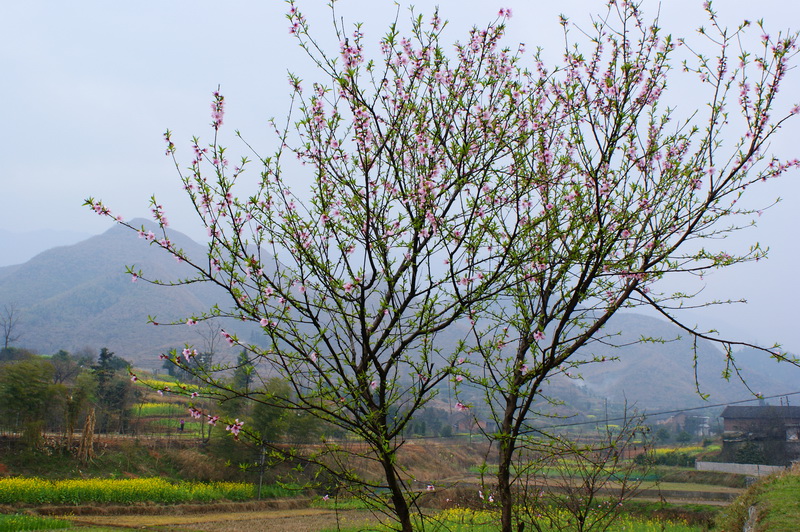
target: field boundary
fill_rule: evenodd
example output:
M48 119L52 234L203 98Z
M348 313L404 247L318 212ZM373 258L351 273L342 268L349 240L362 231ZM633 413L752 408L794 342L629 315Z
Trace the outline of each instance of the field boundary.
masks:
M785 471L787 468L783 466L776 466L753 464L723 463L719 462L705 462L697 461L695 465L696 469L700 471L712 471L728 473L742 474L752 476L767 476L774 473Z

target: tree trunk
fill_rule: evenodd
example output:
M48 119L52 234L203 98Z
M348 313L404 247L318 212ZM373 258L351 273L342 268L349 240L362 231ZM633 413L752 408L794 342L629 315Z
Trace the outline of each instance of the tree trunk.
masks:
M501 444L500 455L500 464L498 470L498 495L501 508L501 530L504 532L510 532L512 529L512 518L513 500L511 491L510 472L510 460L509 449L503 449L507 444Z
M501 532L512 532L513 500L511 481L511 468L516 442L516 435L512 434L514 415L517 408L516 397L507 397L507 405L500 429L499 462L497 477L497 485L499 502L501 507Z
M391 493L391 500L394 507L396 516L403 532L413 532L410 509L404 494L401 483L394 468L395 459L393 454L387 454L381 453L381 462L384 468L387 484Z
M84 464L94 457L93 439L95 424L95 408L90 408L83 430L83 431L78 452L78 459Z

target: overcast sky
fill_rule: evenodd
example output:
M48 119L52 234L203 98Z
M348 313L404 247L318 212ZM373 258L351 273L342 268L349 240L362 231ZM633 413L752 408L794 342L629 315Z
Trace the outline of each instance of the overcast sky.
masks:
M80 205L88 195L101 199L114 211L128 218L147 216L149 195L156 194L175 228L201 238L170 160L164 156L162 133L169 127L188 159L188 140L194 135L209 137L209 95L219 84L226 98L225 128L239 130L252 143L268 153L273 146L266 119L285 115L288 99L287 70L292 70L305 79L314 79L310 63L289 34L285 3L278 0L212 2L203 0L119 2L95 1L62 2L30 0L5 4L0 60L5 80L0 89L6 112L0 139L0 175L3 204L0 210L0 229L20 232L43 229L68 229L90 233L101 233L110 225ZM706 312L699 317L703 322L763 343L779 342L800 353L800 328L797 323L795 300L800 284L795 270L800 258L795 230L800 224L799 176L795 172L757 192L753 205L764 205L780 195L785 201L759 218L759 227L738 237L738 249L756 240L770 247L770 260L708 277L704 298L747 298L750 304ZM500 7L513 9L507 43L525 42L529 51L541 45L555 60L563 42L557 14L564 11L577 25L586 25L589 14L602 11L602 1L445 0L435 2L416 1L417 11L428 13L438 3L443 18L451 20L449 35L458 39L471 27L494 20ZM800 25L800 5L782 0L725 0L714 3L726 24L763 18L771 33ZM368 39L378 40L398 8L390 0L340 0L338 13L348 21L363 20ZM661 8L661 26L671 34L690 37L705 20L700 1L666 0ZM325 43L336 44L330 32L329 13L321 0L298 2ZM773 145L773 151L787 157L800 156L797 140L800 127L795 123ZM800 99L800 73L792 72L782 91L784 109ZM645 0L644 11L654 16L658 3ZM401 20L408 4L402 4Z

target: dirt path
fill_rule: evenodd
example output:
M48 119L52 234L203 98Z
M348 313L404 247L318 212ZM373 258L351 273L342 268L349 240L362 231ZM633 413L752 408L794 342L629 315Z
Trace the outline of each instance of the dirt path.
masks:
M95 526L121 529L126 528L184 531L280 532L315 532L325 529L334 529L338 526L368 528L377 522L370 512L363 510L348 510L336 512L327 509L305 508L295 509L216 513L193 515L135 515L113 516L61 516L80 526Z

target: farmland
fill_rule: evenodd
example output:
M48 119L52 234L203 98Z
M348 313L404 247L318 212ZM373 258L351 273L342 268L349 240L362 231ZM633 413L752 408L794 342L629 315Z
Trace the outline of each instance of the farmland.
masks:
M344 530L381 526L382 518L345 490L314 482L311 472L303 479L291 474L295 464L277 463L267 467L263 476L257 466L259 450L243 441L236 442L219 429L187 416L188 399L146 391L138 404L131 405L127 422L134 433L122 435L96 434L97 455L85 464L75 459L60 434L45 434L39 448L27 450L24 438L10 434L0 441L5 451L0 468L6 478L0 479L0 504L11 529L20 529L20 512L67 519L77 528L91 526L109 528L133 526L199 530L319 530L339 525ZM469 530L495 530L498 513L491 499L491 485L486 483L496 469L489 444L465 433L448 438L408 438L399 455L419 493L426 529ZM669 530L680 532L708 529L717 511L742 491L745 482L741 476L696 471L680 467L660 466L636 478L637 499L626 501L616 530ZM570 483L579 482L581 464L573 461L541 467L530 480L530 487L550 492L565 489L565 478ZM692 458L717 451L713 445L659 447L651 456L664 457L677 453ZM623 484L611 478L607 485L596 491L600 502ZM546 517L557 522L570 518L556 507ZM53 529L53 524L31 522L23 526ZM352 464L354 468L368 474L368 465ZM262 480L261 500L257 500L257 483ZM173 381L156 382L159 387L175 385ZM286 486L289 476L300 482ZM686 506L704 500L707 506ZM342 442L355 449L357 442ZM625 462L635 468L632 456Z
M63 477L91 474L93 479L50 480L18 477L19 470L5 468L10 477L0 481L3 513L33 512L52 517L69 517L77 526L129 526L221 530L272 530L317 530L334 526L339 518L344 527L352 526L356 531L366 523L380 523L363 505L343 494L324 500L324 491L279 488L270 483L262 501L254 500L255 474L226 464L215 452L213 439L208 451L176 445L177 437L161 447L111 439L106 441L104 450L88 468L71 470L68 457L51 456L40 465ZM450 530L493 530L491 524L496 517L492 504L478 495L481 488L480 475L470 470L486 456L486 444L454 438L447 441L408 442L402 458L411 465L411 473L435 480L436 492L424 494L421 500L425 513L447 525ZM685 507L686 501L676 499L670 503L629 502L620 522L625 530L662 530L654 527L668 524L675 531L704 530L716 510L711 507ZM743 491L734 485L739 479L729 475L696 472L680 468L660 468L652 480L645 481L642 487L651 499L659 499L681 490L698 498L701 494L724 493L727 499ZM196 464L198 475L237 478L235 482L200 482L192 479L192 464ZM26 476L44 472L29 464L24 468ZM155 474L172 479L143 477ZM216 464L215 473L211 474L209 464ZM133 460L123 460L132 453Z
M125 403L113 403L114 395L107 396L108 406L98 405L98 431L90 430L92 454L81 457L78 447L85 438L90 402L73 431L62 418L47 414L41 423L10 425L0 439L0 530L83 528L148 527L193 530L340 530L385 529L388 500L378 487L371 502L351 486L330 480L323 472L290 457L293 449L308 455L324 448L323 438L336 447L354 474L369 482L376 473L364 450L364 442L332 432L330 426L270 409L261 411L235 402L215 403L203 397L204 389L165 375L134 381L115 371L118 389L124 389ZM568 447L550 457L535 452L514 468L528 492L529 505L517 507L546 530L570 528L576 514L565 511L573 501L569 493L588 492L597 502L582 518L602 523L615 522L609 530L670 530L676 532L708 530L725 506L745 490L744 476L698 471L686 466L698 458L713 459L720 446L711 441L656 446L638 436L625 446L617 463L593 462ZM474 425L457 423L459 418L434 401L404 437L397 459L403 463L409 488L419 496L415 526L433 530L496 530L499 517L492 480L497 473L496 453ZM250 438L237 439L221 424L191 414L198 406L228 418L237 417L273 436L269 452ZM568 435L576 445L597 445L603 438L620 434L620 426L592 426Z

